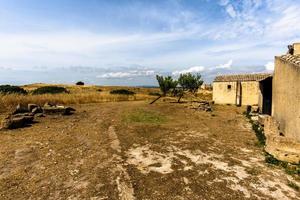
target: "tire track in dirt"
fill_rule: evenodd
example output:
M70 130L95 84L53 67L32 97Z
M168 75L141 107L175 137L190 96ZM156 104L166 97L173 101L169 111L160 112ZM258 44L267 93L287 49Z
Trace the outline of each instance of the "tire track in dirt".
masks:
M108 135L110 140L110 146L112 150L117 152L113 154L113 160L116 164L116 168L112 171L117 174L116 182L118 191L119 193L119 198L122 200L135 200L134 194L134 190L131 182L130 177L123 165L124 162L121 156L120 157L121 149L120 142L116 133L115 130L114 126L110 126L108 129Z

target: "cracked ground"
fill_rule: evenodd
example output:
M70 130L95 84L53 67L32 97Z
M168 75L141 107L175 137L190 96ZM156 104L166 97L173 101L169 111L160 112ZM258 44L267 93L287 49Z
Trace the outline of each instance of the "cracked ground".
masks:
M70 116L48 116L36 119L36 123L30 127L0 132L0 199L90 199L94 200L115 199L129 200L194 199L300 199L300 193L288 185L291 181L299 184L299 180L285 173L283 169L268 165L265 161L263 148L259 146L251 125L242 113L244 109L231 106L213 106L213 112L196 111L188 108L183 104L178 104L166 102L159 102L153 105L142 102L129 102L107 103L77 105L75 114Z

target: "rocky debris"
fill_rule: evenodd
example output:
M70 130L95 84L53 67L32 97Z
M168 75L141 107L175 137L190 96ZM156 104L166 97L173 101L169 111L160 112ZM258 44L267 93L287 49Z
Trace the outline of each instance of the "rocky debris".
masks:
M24 113L25 113L29 112L28 107L27 105L22 104L18 104L16 108L13 112L13 114Z
M258 123L262 126L264 126L266 118L270 115L263 114L259 114L261 115L258 115Z
M43 113L43 109L42 108L38 106L38 107L33 108L31 111L32 113L37 114Z
M1 123L0 129L13 129L25 127L33 123L34 117L45 117L45 114L54 115L69 115L71 114L76 110L70 107L68 107L55 105L48 103L47 103L42 107L38 106L40 105L34 104L30 104L26 105L22 104L18 104L15 110L9 116L4 119Z
M13 129L25 127L33 123L34 117L34 116L29 114L25 114L21 115L22 114L18 114L16 115L11 115L7 117L3 120L1 125L1 129Z
M68 107L56 105L45 104L43 108L41 109L43 109L43 113L45 114L54 115L68 115L72 114L76 110L70 107Z
M190 105L186 106L190 109L193 109L201 111L212 112L212 102L208 101L196 101L192 102Z

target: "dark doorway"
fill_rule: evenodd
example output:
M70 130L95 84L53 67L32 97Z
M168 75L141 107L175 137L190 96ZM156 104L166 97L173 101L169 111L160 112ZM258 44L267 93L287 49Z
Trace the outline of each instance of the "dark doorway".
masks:
M263 99L262 106L262 113L265 114L271 115L272 109L272 81L273 77L269 77L260 82L260 87L262 94Z

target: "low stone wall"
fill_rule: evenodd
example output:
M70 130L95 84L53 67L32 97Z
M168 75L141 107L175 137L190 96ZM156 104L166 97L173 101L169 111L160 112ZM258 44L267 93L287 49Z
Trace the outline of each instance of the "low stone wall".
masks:
M269 116L264 119L264 131L266 138L266 146L265 148L266 152L272 155L277 159L283 161L284 161L295 164L300 164L300 143L296 142L293 138L289 138L285 136L284 132L281 131L279 122L274 119L273 117Z

